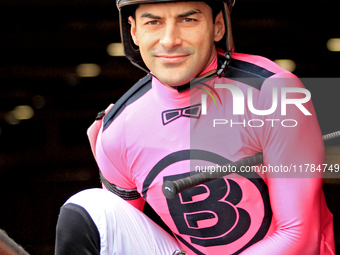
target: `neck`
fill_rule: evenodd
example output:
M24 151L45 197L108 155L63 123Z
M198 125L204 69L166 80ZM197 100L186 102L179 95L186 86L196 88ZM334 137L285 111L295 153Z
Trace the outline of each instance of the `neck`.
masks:
M162 84L167 87L178 91L180 93L187 90L188 89L199 84L202 79L204 80L206 77L210 77L209 78L215 74L216 74L218 64L217 63L217 54L215 54L215 56L208 66L206 67L204 71L199 74L199 76L198 76L187 83L179 86L172 86L161 83Z

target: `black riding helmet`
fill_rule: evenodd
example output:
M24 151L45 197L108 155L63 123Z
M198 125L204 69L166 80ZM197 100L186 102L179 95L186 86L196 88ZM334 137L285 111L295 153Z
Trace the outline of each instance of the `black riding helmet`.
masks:
M144 70L145 66L140 53L138 46L135 45L131 37L130 30L130 25L128 22L128 17L133 15L132 11L135 10L134 6L141 4L155 3L178 2L185 1L183 0L116 0L117 6L119 11L120 25L121 37L124 49L125 56L135 65ZM234 49L234 45L232 35L230 16L231 9L235 2L235 0L201 0L211 6L221 1L221 10L223 11L225 26L227 30L223 38L218 42L216 46L222 49L226 52L225 56L226 60L223 70L220 70L219 76L226 67L230 60L231 53Z

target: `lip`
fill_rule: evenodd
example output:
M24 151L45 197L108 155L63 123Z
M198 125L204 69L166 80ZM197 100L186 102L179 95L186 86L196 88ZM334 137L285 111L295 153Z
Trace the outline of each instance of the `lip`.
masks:
M156 57L162 61L162 62L167 63L179 63L185 60L189 55L187 54L185 55L159 55Z

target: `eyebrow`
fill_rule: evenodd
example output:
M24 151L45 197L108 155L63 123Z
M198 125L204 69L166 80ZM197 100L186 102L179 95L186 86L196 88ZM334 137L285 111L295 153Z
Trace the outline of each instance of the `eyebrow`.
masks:
M200 13L202 12L198 9L192 9L194 10L190 10L184 13L177 16L177 17L182 18L186 17L199 13Z
M201 11L197 9L192 9L194 10L190 10L178 15L177 18L182 18L186 17L199 13L201 13ZM153 14L151 13L146 12L141 15L141 18L157 19L161 19L161 17Z
M141 16L141 18L145 18L156 19L161 19L161 17L159 16L153 15L155 14L147 13L143 13Z

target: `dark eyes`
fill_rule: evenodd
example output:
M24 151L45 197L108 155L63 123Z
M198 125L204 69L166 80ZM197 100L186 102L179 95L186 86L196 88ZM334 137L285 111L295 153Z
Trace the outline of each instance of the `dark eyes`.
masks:
M148 21L147 24L150 25L157 25L161 23L157 20L150 20L152 21Z
M149 21L148 21L144 24L149 25L155 26L153 25L160 25L161 23L161 21L159 20L151 20ZM196 19L190 18L184 18L179 22L186 23L191 23L196 21Z
M183 22L190 23L188 22L193 22L196 20L192 18L185 18L184 17Z

